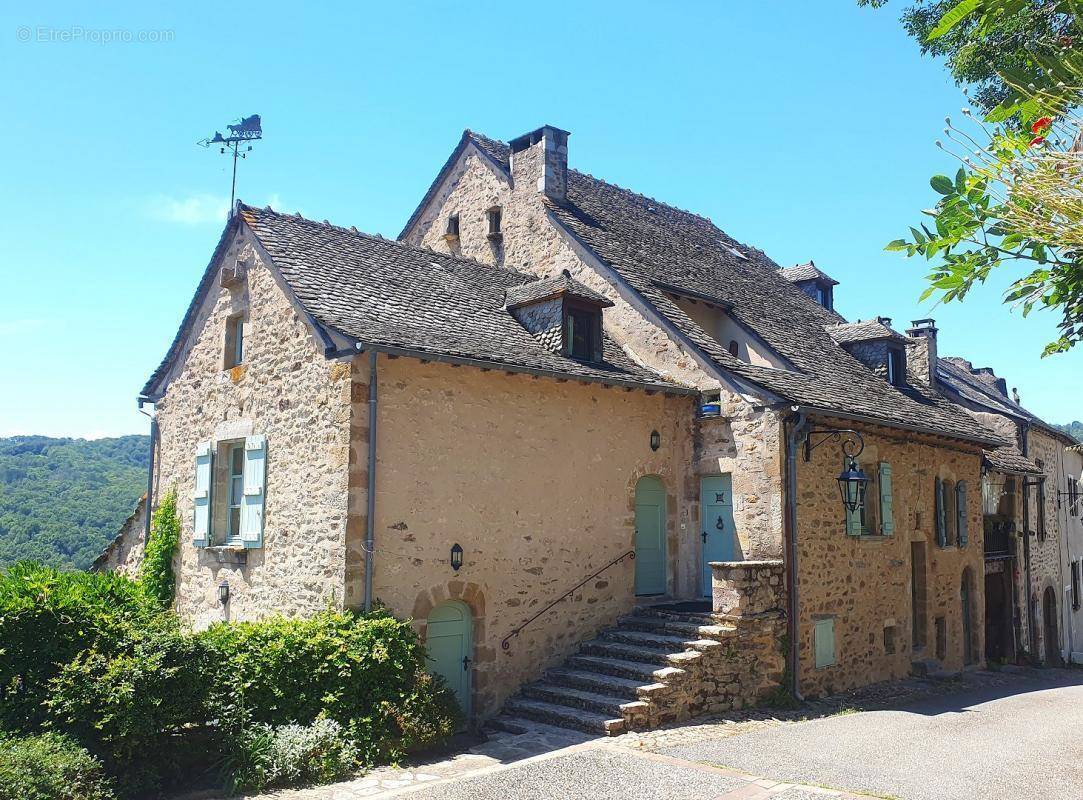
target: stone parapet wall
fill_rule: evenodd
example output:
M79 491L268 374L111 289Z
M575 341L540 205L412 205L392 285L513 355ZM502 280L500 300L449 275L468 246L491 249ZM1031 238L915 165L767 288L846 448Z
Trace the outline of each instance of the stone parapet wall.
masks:
M712 583L713 611L727 619L744 620L766 614L782 612L785 606L784 564L781 559L751 561L719 562L711 563L713 579Z

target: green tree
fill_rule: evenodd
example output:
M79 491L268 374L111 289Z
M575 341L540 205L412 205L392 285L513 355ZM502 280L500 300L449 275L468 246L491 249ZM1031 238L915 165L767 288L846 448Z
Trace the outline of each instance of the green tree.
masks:
M910 228L910 236L888 243L887 249L938 260L928 274L929 286L921 299L934 296L943 301L962 300L976 284L984 283L995 269L1006 265L1029 270L1010 285L1003 300L1021 308L1024 316L1037 307L1060 313L1059 337L1045 346L1043 356L1068 350L1083 337L1083 128L1074 113L1083 98L1083 54L1078 43L1083 32L1083 0L946 0L912 5L904 12L903 21L927 53L944 56L957 82L975 89L974 103L984 115L984 122L965 110L973 123L959 127L946 118L945 140L936 143L961 162L954 178L937 174L929 182L940 197L934 208L923 211L932 221ZM883 5L882 0L858 0L864 5Z

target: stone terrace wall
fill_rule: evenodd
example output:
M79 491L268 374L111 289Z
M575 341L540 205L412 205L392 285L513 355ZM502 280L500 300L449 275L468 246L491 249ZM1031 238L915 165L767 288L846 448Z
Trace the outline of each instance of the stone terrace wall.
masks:
M465 602L474 614L474 713L482 718L496 712L504 699L634 606L632 560L612 568L529 626L506 653L499 648L502 637L594 571L634 547L634 492L639 477L657 475L667 489L668 583L672 588L678 564L695 556L677 536L678 522L688 516L678 491L691 458L692 399L439 364L380 357L376 522L375 596L396 614L415 618L422 637L431 608L448 599ZM360 558L347 589L352 603L360 597L363 562ZM449 564L450 548L457 542L464 550L463 566L456 573ZM350 552L359 552L364 525L351 526ZM652 429L662 436L657 453L649 448Z
M978 664L984 659L984 606L980 603L984 570L980 469L981 452L916 434L908 435L882 428L862 428L866 448L860 459L863 470L874 479L879 461L889 462L893 471L894 536L848 537L836 478L843 464L838 445L829 442L815 450L809 463L798 457L798 571L800 682L802 693L811 696L859 687L876 681L905 678L915 660L936 659L936 619L942 617L946 649L940 667L954 671L964 667L963 619L960 595L964 571L971 576L971 624L973 655ZM955 481L966 480L969 542L966 547L938 548L935 531L934 480L937 476ZM925 602L917 616L925 631L925 647L917 652L912 648L912 547L915 543L925 548ZM815 667L813 627L817 619L835 618L835 664L820 668ZM839 420L820 420L814 427L847 428L852 424ZM869 489L869 498L875 503L878 491L874 482Z

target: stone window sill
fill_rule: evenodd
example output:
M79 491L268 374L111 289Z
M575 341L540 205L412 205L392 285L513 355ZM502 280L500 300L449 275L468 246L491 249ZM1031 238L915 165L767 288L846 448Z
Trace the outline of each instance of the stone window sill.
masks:
M860 541L874 543L891 541L896 537L878 534L863 534L854 538Z
M492 232L487 234L487 238L491 241L496 242L500 241L502 238L502 232Z
M242 546L236 545L216 545L203 548L203 551L209 555L216 563L242 565L247 563L247 549Z

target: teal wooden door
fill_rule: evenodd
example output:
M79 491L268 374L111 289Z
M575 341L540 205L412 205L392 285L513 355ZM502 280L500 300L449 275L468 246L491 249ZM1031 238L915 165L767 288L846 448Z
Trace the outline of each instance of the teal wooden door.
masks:
M469 608L463 603L452 601L437 606L428 616L426 646L428 654L428 672L442 676L455 695L465 718L469 718L471 710L471 678L472 622Z
M664 485L658 477L646 476L638 481L635 492L635 594L640 595L663 595L666 590L665 535L666 502Z
M702 555L702 584L703 596L710 597L712 593L711 570L708 564L713 561L733 561L735 549L735 528L733 514L733 500L731 488L731 475L705 477L701 479L700 507Z

